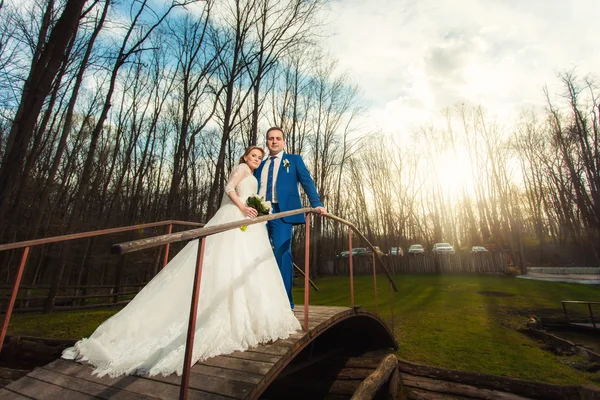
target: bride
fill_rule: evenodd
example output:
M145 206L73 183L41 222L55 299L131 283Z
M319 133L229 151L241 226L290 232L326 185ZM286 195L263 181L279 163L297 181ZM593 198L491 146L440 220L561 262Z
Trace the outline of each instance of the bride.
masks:
M237 228L207 237L205 249L192 363L216 356L245 350L263 343L287 337L301 327L290 308L283 282L269 241L265 224L252 224L244 231ZM169 375L174 372L182 375L192 290L199 240L192 240L138 294L126 307L100 325L90 337L83 339L64 351L62 357L92 364L95 368L94 373L114 377L125 374ZM253 146L248 148L229 178L220 209L205 226L212 226L256 216L256 210L246 206L246 198L257 193L258 185L252 171L259 166L264 153L261 148Z

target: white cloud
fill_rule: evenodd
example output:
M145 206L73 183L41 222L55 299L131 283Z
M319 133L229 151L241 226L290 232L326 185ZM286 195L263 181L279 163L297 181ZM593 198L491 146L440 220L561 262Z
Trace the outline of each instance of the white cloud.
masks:
M557 87L557 73L575 68L581 74L595 73L600 61L600 47L594 27L600 12L600 1L594 0L456 0L452 1L426 0L338 0L331 3L330 11L332 36L326 41L327 50L340 60L340 68L349 72L350 77L361 86L370 105L370 117L384 130L391 133L403 133L429 121L445 108L464 101L485 106L493 114L502 116L515 115L523 106L544 106L543 86Z

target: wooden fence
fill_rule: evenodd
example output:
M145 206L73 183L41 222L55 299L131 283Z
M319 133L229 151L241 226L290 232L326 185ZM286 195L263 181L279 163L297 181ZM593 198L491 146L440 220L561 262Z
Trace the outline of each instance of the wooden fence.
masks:
M500 252L479 252L475 253L465 252L461 252L454 254L449 254L437 255L427 254L396 256L383 256L384 261L393 274L400 274L404 273L419 274L462 273L504 273L508 272L508 266L506 253ZM371 255L355 255L353 258L353 272L358 275L365 274L372 274L372 259ZM335 259L334 263L333 274L338 275L348 274L349 265L347 257Z
M396 274L410 273L415 274L458 273L507 273L507 258L505 253L499 252L482 252L480 253L459 253L452 255L441 255L435 256L430 254L420 255L390 256L384 255L383 258L391 273ZM113 285L62 286L55 300L56 310L66 311L116 306L122 306L131 300L146 284L146 282L134 284ZM16 301L14 311L18 313L43 311L43 305L50 287L46 286L31 286L21 285ZM353 260L353 270L356 275L372 274L372 255L354 255ZM348 275L348 258L344 257L334 261L333 266L328 272L337 275ZM10 286L0 286L0 309L4 309L9 298Z
M55 310L66 311L117 306L121 306L129 302L146 284L146 282L133 284L114 285L62 286L54 300ZM18 313L35 312L40 312L44 310L44 302L47 298L50 287L49 285L41 286L20 285L14 308L14 312ZM4 310L9 299L11 287L7 286L0 286L0 309Z

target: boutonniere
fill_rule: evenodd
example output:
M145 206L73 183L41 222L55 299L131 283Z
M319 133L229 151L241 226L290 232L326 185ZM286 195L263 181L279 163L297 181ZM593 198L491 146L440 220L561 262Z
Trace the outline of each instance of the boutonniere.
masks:
M284 159L283 161L283 165L286 170L287 173L289 173L289 171L290 163L288 159Z

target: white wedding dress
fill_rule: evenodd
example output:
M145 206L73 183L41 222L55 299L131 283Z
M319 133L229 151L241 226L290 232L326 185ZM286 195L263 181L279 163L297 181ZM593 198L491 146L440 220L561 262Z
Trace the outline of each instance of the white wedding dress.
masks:
M265 224L248 225L246 231L235 229L210 236L206 240L193 354L193 363L215 356L245 350L263 343L287 337L301 327L290 307L283 283L269 240ZM192 290L199 240L192 240L138 294L126 307L100 325L90 337L79 341L72 347L65 350L62 357L90 363L95 367L94 374L114 377L124 374L168 375L174 372L182 375ZM258 182L246 164L239 164L233 172L226 187L226 193L235 190L244 203L249 195L257 193ZM216 225L243 219L244 215L225 194L220 208L206 226Z

